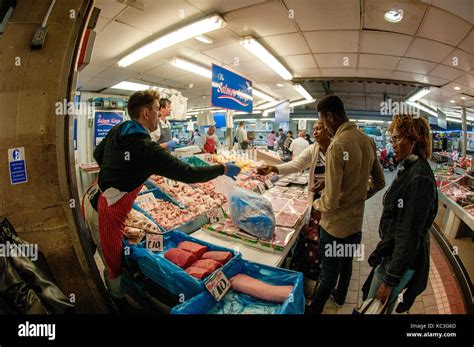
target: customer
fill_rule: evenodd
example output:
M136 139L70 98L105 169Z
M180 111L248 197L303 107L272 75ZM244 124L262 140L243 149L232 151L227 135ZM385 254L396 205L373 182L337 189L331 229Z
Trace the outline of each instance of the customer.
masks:
M283 146L285 149L289 149L290 146L292 141L293 141L293 136L292 131L288 131L286 135L286 138L284 142Z
M245 125L243 121L242 120L239 124L239 129L238 127L236 138L237 136L237 141L239 145L239 148L244 150L248 149L249 143L251 143L247 136L247 132L245 129Z
M315 197L319 197L319 193L324 187L324 180L316 180L314 176L324 174L327 149L331 141L328 133L324 127L324 123L320 120L313 125L313 134L317 143L309 146L296 158L291 162L274 166L269 166L265 165L257 169L257 172L262 175L266 175L272 172L285 175L295 173L310 168L310 173L308 188L308 202L311 207ZM320 272L319 237L319 220L320 214L312 208L309 221L303 228L290 264L290 268L297 271L303 272L305 278L310 278L314 280L318 280Z
M321 212L320 247L320 252L322 259L322 269L320 283L307 313L320 314L332 293L336 305L342 306L345 302L352 273L352 267L354 252L345 252L341 257L338 249L357 251L362 237L361 231L363 221L365 200L370 197L385 186L384 175L376 156L376 151L368 136L357 130L356 125L348 120L344 108L343 102L339 97L330 95L320 101L317 108L326 128L333 138L326 155L325 187L320 198L315 201L313 205L315 209Z
M169 150L173 150L177 147L177 143L172 139L171 130L171 125L167 119L170 114L172 109L170 100L165 98L159 99L159 117L158 128L150 134L151 139L161 145L161 147Z
M383 200L383 210L379 230L381 241L369 259L369 264L375 268L368 295L369 298L375 297L388 304L387 313L391 313L402 290L409 287L403 296L403 301L396 307L399 313L406 311L411 307L417 295L421 294L426 288L428 279L430 255L429 238L429 230L436 216L438 207L438 199L435 179L428 160L431 156L431 145L430 128L426 119L422 117L415 118L410 115L396 115L389 128L395 159L398 164L398 171L390 187L385 194ZM368 287L366 282L366 292Z
M305 137L304 137L306 140L310 145L313 144L313 143L310 138L310 135L309 134L305 134Z
M201 142L201 147L204 153L208 153L212 154L216 153L217 147L218 149L221 145L217 135L215 133L215 127L214 125L210 125L206 134L202 139Z
M200 147L201 147L201 137L198 130L196 129L193 133L192 139L191 140L190 145L196 145Z
M284 148L284 144L286 140L286 136L282 128L280 128L278 132L278 136L276 137L277 143L277 150L282 150L282 152Z
M149 134L157 129L158 125L159 94L155 91L140 91L133 94L130 98L127 107L131 120L124 122L113 127L95 149L93 155L100 167L98 182L97 196L89 196L89 200L94 210L98 211L98 223L100 238L100 245L108 272L108 289L115 298L123 298L120 285L120 280L122 268L122 241L125 222L134 202L144 183L150 175L156 174L186 183L205 182L224 174L234 178L241 169L230 163L205 167L193 167L177 159L171 155L159 145L152 141Z
M275 131L272 130L270 134L268 135L267 140L267 148L270 150L274 150L274 146L276 138L275 137Z
M309 143L305 140L304 135L305 137L305 131L303 130L298 133L298 138L291 142L289 149L290 152L292 152L292 158L293 160L301 154L305 149L309 147Z

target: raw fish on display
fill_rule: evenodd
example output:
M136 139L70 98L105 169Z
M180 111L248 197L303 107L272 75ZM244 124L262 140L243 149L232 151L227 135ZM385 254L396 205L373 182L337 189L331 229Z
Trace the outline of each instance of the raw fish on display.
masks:
M203 268L196 267L190 266L192 267L188 267L185 271L190 275L200 280L206 277L212 273L212 272L208 270Z
M194 242L186 241L182 241L184 242L179 243L178 248L191 253L197 258L195 259L200 259L205 252L206 254L208 247Z
M283 286L277 286L266 283L244 274L238 274L230 279L232 289L239 292L244 293L259 299L267 301L279 303L283 303L287 299L291 293L293 289L293 285Z
M303 215L306 210L308 206L308 204L307 200L293 199L288 202L288 203L282 211L286 212L295 213L299 215Z
M281 308L281 304L274 303L270 302L252 302L241 296L243 295L231 289L230 289L224 297L220 301L215 304L208 314L254 314L262 314L266 315L271 314L277 314L280 308Z
M164 254L165 258L181 268L185 269L196 262L197 258L191 253L178 248L173 248L169 250Z
M221 264L223 265L227 263L233 256L232 253L224 251L211 251L204 253L201 258L202 259L212 259L217 261Z
M283 198L271 198L267 200L269 200L272 206L273 210L273 211L277 212L278 211L282 211L287 203L291 200Z
M276 224L279 226L287 227L291 228L295 226L300 217L298 214L286 212L279 212L276 216Z
M193 264L190 266L192 267L205 269L211 272L213 272L223 266L218 261L211 259L202 259L197 261Z

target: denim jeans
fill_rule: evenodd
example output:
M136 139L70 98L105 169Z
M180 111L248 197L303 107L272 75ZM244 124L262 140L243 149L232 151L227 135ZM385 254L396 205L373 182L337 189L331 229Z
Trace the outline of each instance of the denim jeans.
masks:
M387 314L391 314L395 306L398 302L398 296L412 277L414 273L414 270L408 269L404 274L398 286L393 287L389 298L389 305L387 310ZM372 280L368 296L369 299L375 297L378 290L383 281L382 281L386 271L382 263L375 269L375 273Z
M352 245L355 247L360 245L362 235L361 231L346 238L337 238L332 236L322 228L320 228L320 241L319 248L322 264L322 270L320 278L320 283L317 291L314 296L310 309L311 313L319 314L323 312L324 307L332 292L335 290L334 294L337 302L344 302L346 298L352 274L353 254L344 253L343 255L335 253L331 254L325 253L329 250L336 250L345 245ZM337 283L337 289L335 289Z

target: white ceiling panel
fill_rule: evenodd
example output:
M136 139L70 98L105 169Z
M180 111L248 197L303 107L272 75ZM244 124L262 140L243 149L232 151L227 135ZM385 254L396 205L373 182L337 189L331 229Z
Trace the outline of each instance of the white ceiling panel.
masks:
M226 64L234 64L234 58L238 58L240 63L247 61L254 60L255 56L246 49L240 45L241 44L237 42L235 43L210 49L202 52L206 55L212 58L222 62Z
M185 0L162 1L150 0L141 0L144 4L145 9L142 11L132 7L128 7L121 15L116 18L117 21L127 24L145 32L162 35L181 26L189 24L206 16Z
M394 70L397 65L400 59L399 57L389 56L384 55L366 54L360 54L359 58L358 67L361 68L375 69Z
M117 15L124 9L126 8L126 5L116 2L118 1L108 0L96 0L95 5L95 7L101 9L100 16L110 19L115 17Z
M160 86L161 88L160 82L161 82L166 79L155 75L154 75L146 73L138 73L134 75L132 79L129 79L129 81L135 80L136 81L141 81L137 83L140 83L153 85Z
M409 48L405 55L407 57L416 58L429 61L437 62L441 62L454 48L451 46L434 41L422 38L416 38Z
M255 73L264 73L273 74L277 74L259 59L255 59L253 60L244 62L240 62L238 65L234 65L233 68L238 71L242 74L249 76Z
M89 77L93 78L97 77L100 73L107 69L107 66L93 64L92 62L92 64L88 64L83 70L79 72L79 76L82 77ZM91 61L94 62L94 60Z
M241 8L247 7L264 2L266 0L224 0L226 1L218 0L188 0L189 3L200 10L208 14L219 13L223 14L232 11L237 10Z
M464 20L452 14L438 8L432 6L428 9L428 13L422 25L418 34L419 36L431 39L452 45L456 47L471 29L471 25Z
M357 69L351 68L321 68L321 76L324 77L356 77L358 72L357 73Z
M313 77L317 77L321 76L321 72L319 69L315 68L308 68L304 69L297 69L293 70L293 75L295 78L299 78L308 77L308 78Z
M95 78L93 78L82 86L81 90L86 91L99 91L103 89L108 88L117 83L115 81L111 81Z
M91 63L95 65L106 66L110 66L116 63L120 58L119 52L112 50L108 50L95 44L93 50L92 54Z
M440 64L436 67L436 68L429 72L429 76L432 76L446 79L450 80L454 80L459 77L463 74L463 71L456 69Z
M221 46L237 42L239 40L239 36L234 33L230 30L226 28L223 28L206 34L205 35L213 40L214 42L210 44L203 43L195 39L186 40L181 44L199 52L207 50Z
M427 5L418 1L408 0L397 1L391 0L363 0L364 10L364 15L363 28L390 32L394 32L414 35L416 32L421 22L427 7ZM395 8L403 10L404 17L400 23L393 23L387 22L384 18L385 11Z
M291 55L283 57L279 57L284 65L285 63L291 70L308 69L315 68L317 67L312 55L310 54L306 54L304 55Z
M359 36L359 31L317 31L315 32L305 32L304 35L313 53L322 53L345 52L358 52Z
M298 33L293 33L291 34L285 34L273 36L268 36L260 40L262 44L277 56L293 55L300 54L306 54L311 52L302 34Z
M422 83L430 84L433 85L437 86L441 86L447 83L449 83L449 80L442 78L441 78L427 75L423 77Z
M336 30L347 29L358 30L360 27L360 9L359 0L341 0L337 1L329 0L285 0L284 2L289 10L293 10L294 18L298 25L302 31L325 30Z
M472 54L474 54L474 29L471 29L471 30L468 36L463 40L459 46L459 48L463 49L463 50Z
M381 79L390 78L392 71L393 70L375 69L358 69L358 76L364 78L368 78Z
M424 75L420 74L407 72L401 71L393 71L391 75L391 79L403 81L411 81L423 83L424 79Z
M465 86L461 84L453 82L451 82L441 87L441 90L445 90L451 92L451 94L445 96L451 96L456 94L465 93L470 89L472 89L468 86ZM454 89L455 87L460 88L459 90Z
M189 74L189 72L185 70L175 67L172 65L168 63L167 63L160 66L146 71L146 73L157 77L157 78L166 79L172 79L185 75Z
M400 71L411 72L419 74L426 74L433 69L436 65L435 63L416 59L406 58L402 58L399 63L396 69L396 70Z
M472 75L467 73L455 80L455 82L460 84L464 86L467 86L471 88L474 88L474 75Z
M123 68L117 67L110 67L95 77L103 80L114 81L121 81L126 80L136 75L136 73L132 71Z
M227 13L223 18L228 22L227 26L238 35L242 36L251 34L257 37L260 37L274 35L297 32L297 29L284 6L279 2L267 2L260 4Z
M82 89L88 82L92 80L92 78L88 77L84 77L80 75L78 76L77 85L77 89Z
M383 54L386 55L403 56L403 55L409 46L413 36L398 34L363 30L361 39L360 52L365 53Z
M94 44L102 49L112 50L111 51L125 52L130 50L130 48L142 41L150 37L148 33L138 30L126 25L113 21L104 28L97 36ZM118 40L118 33L120 38Z
M320 68L353 68L357 67L357 54L335 53L329 54L313 54Z
M474 67L474 56L463 51L464 50L455 49L443 62L444 65L452 66L452 67L466 71L471 71Z
M112 20L108 18L102 17L104 16L99 16L98 20L94 29L94 30L96 33L100 33L105 26L109 24Z
M251 74L251 76L246 76L251 80L254 82L265 83L276 83L281 81L281 76L272 71L269 71L265 72L260 72Z

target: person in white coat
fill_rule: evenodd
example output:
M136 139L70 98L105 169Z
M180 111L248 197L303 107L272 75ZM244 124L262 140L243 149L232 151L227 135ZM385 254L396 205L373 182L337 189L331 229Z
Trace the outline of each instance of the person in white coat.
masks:
M305 149L309 147L309 145L308 141L304 138L305 134L305 131L300 131L298 134L298 138L291 142L289 149L292 154L292 158L293 160L301 154Z

